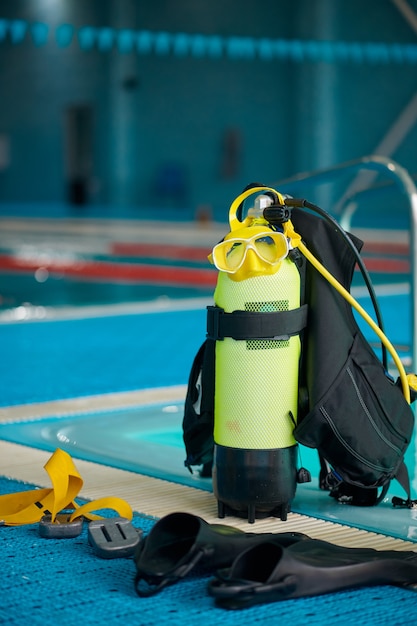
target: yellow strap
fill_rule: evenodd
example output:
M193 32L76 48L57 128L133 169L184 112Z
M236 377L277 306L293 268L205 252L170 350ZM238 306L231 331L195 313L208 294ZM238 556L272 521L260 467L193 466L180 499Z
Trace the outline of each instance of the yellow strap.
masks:
M102 516L96 515L90 512L101 509L111 509L117 511L120 517L123 517L131 520L133 515L130 505L123 499L111 496L109 497L104 497L87 503L81 506L76 505L76 510L71 515L69 520L70 522L81 516L91 520L98 519L102 519Z
M7 525L14 525L33 524L39 522L43 515L50 515L52 523L56 518L57 514L62 510L75 509L71 516L70 521L78 517L83 516L89 519L100 519L100 516L92 514L91 511L102 509L111 509L116 511L118 515L131 520L133 515L130 505L124 500L114 497L108 497L93 501L81 506L74 501L83 485L83 480L75 466L71 457L68 453L58 448L48 460L44 467L52 483L52 488L29 490L0 496L0 523Z
M257 187L249 189L240 194L232 203L229 210L229 218L230 230L232 231L242 227L243 225L248 225L245 219L244 222L240 222L236 216L237 210L242 202L251 195L262 192L272 192L277 195L280 204L284 205L284 200L281 194L274 189L270 187L259 186L261 187Z

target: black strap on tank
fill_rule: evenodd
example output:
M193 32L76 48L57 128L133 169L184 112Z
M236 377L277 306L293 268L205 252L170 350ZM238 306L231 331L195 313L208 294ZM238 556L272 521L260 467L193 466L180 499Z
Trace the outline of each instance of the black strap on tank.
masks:
M279 340L286 340L291 336L299 334L306 326L308 308L306 304L298 308L290 310L266 312L234 311L230 313L225 312L222 308L215 306L207 306L207 337L212 340L223 340L226 336L238 340L260 339Z

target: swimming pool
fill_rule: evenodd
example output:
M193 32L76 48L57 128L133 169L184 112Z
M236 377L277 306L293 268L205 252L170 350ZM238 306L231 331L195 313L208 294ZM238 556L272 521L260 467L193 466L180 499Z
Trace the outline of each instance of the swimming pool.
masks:
M183 402L174 401L144 406L137 406L59 416L52 415L44 418L0 424L0 439L50 451L61 448L70 453L73 457L91 461L211 492L212 488L211 479L201 478L197 472L192 474L184 467L185 453L182 435ZM376 507L353 507L336 502L318 487L319 464L316 451L300 446L300 463L312 472L312 482L298 485L292 508L293 512L343 524L399 538L417 542L417 509L394 509L391 504L392 495L404 496L401 488L394 480L384 501ZM417 487L417 450L415 439L406 454L406 461L414 491Z
M44 411L42 419L28 419L34 406L56 400L99 397L106 398L125 391L148 390L186 384L194 355L206 335L206 306L212 299L213 287L200 285L147 284L139 281L95 280L51 273L36 276L31 272L0 276L18 296L14 305L6 305L4 313L23 306L22 317L1 317L0 335L4 357L0 362L1 389L0 404L5 409L19 404L25 414L23 421L0 424L0 439L50 451L62 446L75 457L211 492L211 481L190 474L184 466L185 453L181 433L182 405L178 398L162 403L95 410L72 411L70 415ZM314 481L298 487L292 510L320 519L332 521L413 541L417 540L417 516L415 510L393 510L388 497L379 507L364 510L338 504L317 488L317 460L315 452L302 448L302 463L312 470ZM398 273L388 284L382 274L378 274L377 291L388 335L406 361L410 356L410 292L407 274ZM407 454L407 463L416 489L416 450L414 441ZM369 302L361 287L355 285L353 292L368 310ZM24 316L25 309L40 307L46 315ZM360 321L367 337L377 346L373 333ZM394 484L389 495L403 495ZM57 315L69 306L70 314ZM16 305L19 300L32 303ZM112 306L121 305L116 312Z
M170 224L140 221L72 219L39 220L32 218L21 220L2 218L0 234L0 312L21 306L44 307L84 306L151 301L159 299L178 299L203 296L213 292L217 274L207 261L207 255L225 227L218 225L209 229L200 227L196 224Z
M213 291L213 287L201 286L166 284L154 284L138 281L120 281L75 279L67 276L48 275L40 280L35 272L22 274L14 273L0 273L0 314L20 307L33 308L51 308L100 306L118 303L125 303L163 301L209 296Z

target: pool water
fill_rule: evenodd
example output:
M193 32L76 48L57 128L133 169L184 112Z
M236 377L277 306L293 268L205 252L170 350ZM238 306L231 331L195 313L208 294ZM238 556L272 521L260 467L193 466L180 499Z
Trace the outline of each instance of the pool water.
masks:
M61 418L52 417L44 419L11 424L0 424L0 438L52 451L59 447L80 458L87 460L92 460L122 469L160 478L205 489L212 489L207 481L199 478L198 473L192 475L184 465L185 453L182 437L182 405L178 403L174 404L127 408L95 413L84 413Z
M35 274L0 273L0 311L18 307L26 303L35 306L51 307L104 305L116 303L125 303L151 301L163 298L174 299L181 299L211 295L214 289L205 287L151 284L134 282L78 280L67 276L50 275L44 280Z
M51 416L42 419L0 424L0 439L50 451L54 451L58 447L67 451L74 457L99 463L212 492L211 479L200 477L198 471L191 474L184 465L185 450L182 438L183 402L175 402L148 406L139 406L106 411L74 414L64 417ZM405 497L399 485L394 480L384 501L376 507L355 507L340 504L319 489L317 480L319 467L316 451L300 446L300 465L309 469L312 475L312 482L298 485L292 508L295 512L417 542L417 509L393 509L391 499L393 495ZM412 443L405 457L415 493L417 480L416 457L416 441Z

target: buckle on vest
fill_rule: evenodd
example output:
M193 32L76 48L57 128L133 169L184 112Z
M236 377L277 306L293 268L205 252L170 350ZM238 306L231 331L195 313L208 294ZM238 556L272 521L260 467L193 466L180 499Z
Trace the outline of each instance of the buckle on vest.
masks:
M224 310L219 307L215 306L207 306L207 338L213 340L224 340L224 336L220 336L220 317L224 314Z

